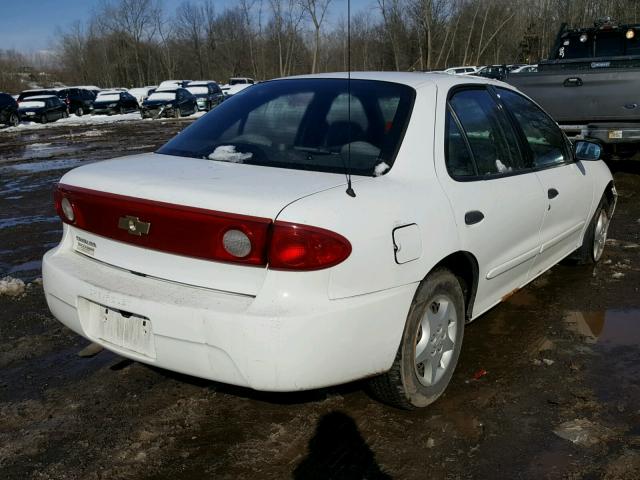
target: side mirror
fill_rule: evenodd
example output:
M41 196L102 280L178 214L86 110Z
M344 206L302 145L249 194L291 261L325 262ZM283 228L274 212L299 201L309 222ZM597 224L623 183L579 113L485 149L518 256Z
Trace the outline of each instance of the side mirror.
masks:
M574 156L576 160L581 161L596 161L601 159L602 147L598 143L582 140L578 140L574 145Z

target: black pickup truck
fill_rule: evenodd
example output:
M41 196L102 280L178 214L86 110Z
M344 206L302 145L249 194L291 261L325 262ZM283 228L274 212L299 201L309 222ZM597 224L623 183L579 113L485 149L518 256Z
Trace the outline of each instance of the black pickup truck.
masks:
M539 103L554 118L569 137L582 138L601 143L606 157L614 159L631 157L640 151L640 24L618 25L608 18L595 23L593 27L572 29L562 25L549 59L538 63L538 72L510 74L506 80Z

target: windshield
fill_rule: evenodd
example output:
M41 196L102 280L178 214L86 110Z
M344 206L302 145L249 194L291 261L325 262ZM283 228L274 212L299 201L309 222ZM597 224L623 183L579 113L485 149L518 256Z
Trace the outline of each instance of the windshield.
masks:
M96 99L96 101L117 101L121 98L119 93L105 93L103 94L99 94Z
M413 88L399 84L366 80L352 80L349 97L347 80L342 79L293 79L267 82L253 86L241 95L232 97L163 146L157 153L275 167L343 173L348 161L352 173L358 175L372 175L382 173L391 167L409 119L415 95ZM350 122L348 112L349 102L351 106Z
M153 93L148 97L148 100L152 101L157 100L174 100L176 97L176 91L163 91L159 92L157 91Z

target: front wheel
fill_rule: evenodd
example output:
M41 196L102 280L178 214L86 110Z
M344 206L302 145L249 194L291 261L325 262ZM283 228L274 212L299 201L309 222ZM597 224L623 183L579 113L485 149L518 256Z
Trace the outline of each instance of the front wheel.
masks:
M462 288L456 276L446 269L438 269L430 274L420 285L417 290L411 305L400 345L394 363L388 372L369 381L372 393L383 402L400 408L409 409L424 407L434 402L445 390L451 379L459 357L463 340L465 320L465 303Z
M596 264L601 258L605 247L610 220L609 211L609 204L605 196L601 201L585 233L581 247L572 254L570 258L580 264Z
M20 121L19 118L18 114L14 113L12 113L9 118L9 125L13 127L17 127L18 126Z
M40 118L40 122L43 124L45 124L49 121L48 120L47 114L42 114Z
M82 107L78 107L75 113L76 115L80 117L83 116L84 112Z

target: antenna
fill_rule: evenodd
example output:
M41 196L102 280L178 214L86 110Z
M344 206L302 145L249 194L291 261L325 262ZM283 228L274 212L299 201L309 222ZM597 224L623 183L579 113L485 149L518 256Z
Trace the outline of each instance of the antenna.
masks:
M348 133L347 138L348 142L347 147L347 186L346 193L351 197L357 197L352 187L350 166L351 162L351 86L351 68L350 27L350 4L351 0L348 0L347 9L347 82L348 104Z

